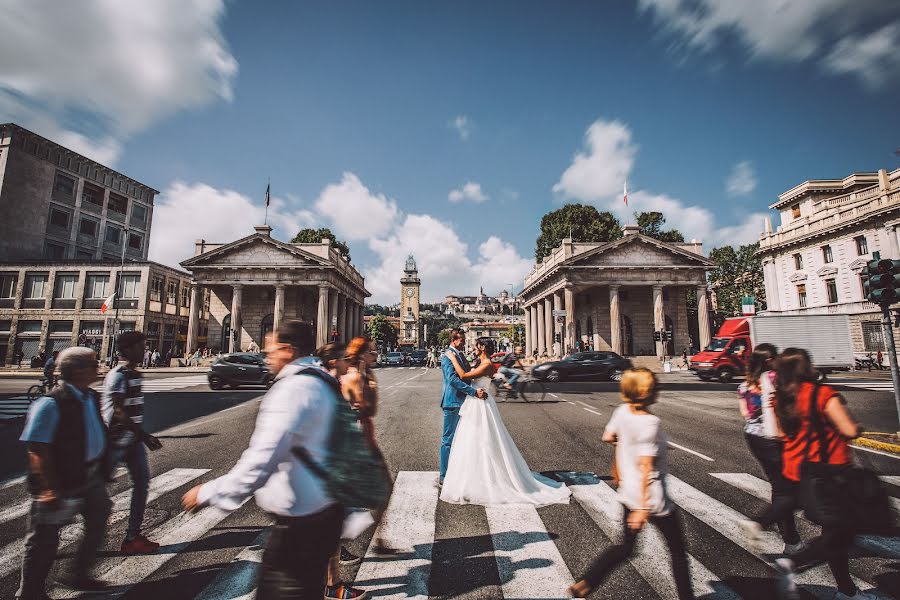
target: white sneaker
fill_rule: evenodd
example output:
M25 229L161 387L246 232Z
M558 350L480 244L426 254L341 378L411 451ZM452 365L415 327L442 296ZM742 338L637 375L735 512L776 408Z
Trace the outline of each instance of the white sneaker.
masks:
M839 591L836 592L835 597L836 600L879 600L881 597L875 593L876 592L872 589L864 591L859 589L853 596L849 596Z
M797 585L795 581L794 562L787 558L780 558L775 560L775 567L779 575L777 586L780 597L786 600L799 600L800 597Z
M795 544L784 543L783 553L784 555L791 556L795 555L807 548L807 544L802 541Z
M762 549L762 534L763 530L760 524L752 520L740 520L738 525L742 532L751 551L757 554L761 553Z

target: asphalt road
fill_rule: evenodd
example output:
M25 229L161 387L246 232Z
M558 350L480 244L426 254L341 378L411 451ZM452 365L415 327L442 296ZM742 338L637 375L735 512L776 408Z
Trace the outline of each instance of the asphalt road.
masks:
M602 429L620 400L613 384L564 383L554 386L546 404L501 402L500 409L510 433L532 470L555 474L568 482L575 495L569 504L537 509L516 507L499 510L439 503L435 486L441 423L439 371L416 368L380 368L381 406L376 420L377 436L398 484L383 530L405 552L389 560L368 556L361 566L344 570L344 576L371 590L374 597L484 598L564 598L564 589L618 533L612 489L605 480L612 457L611 448L599 442ZM144 529L165 544L158 556L124 558L116 552L127 518L127 475L110 485L110 495L125 494L109 528L107 545L99 568L117 587L103 598L238 598L251 591L258 539L271 521L250 501L230 516L207 510L188 520L180 513L179 498L188 487L225 473L239 457L251 434L260 391L211 392L202 385L148 394L145 413L166 446L151 456L151 473L160 494L150 502ZM734 529L734 519L765 507L759 488L763 474L746 449L732 388L698 383L687 376L670 378L655 409L674 445L670 452L670 490L680 506L698 597L759 599L774 597L771 566L748 552ZM641 552L611 576L591 598L673 598L666 554L656 551L654 536L647 535ZM27 495L21 482L0 486L0 598L12 597L26 519L15 511L27 505ZM886 597L900 597L900 541L891 538L860 540L851 562L854 576ZM891 393L846 387L841 389L866 428L894 430L897 418ZM855 450L859 461L891 479L890 492L900 497L900 460ZM832 598L827 569L818 568L806 573L808 597ZM355 552L365 555L371 532L350 545ZM814 525L801 522L801 533L807 540L817 532ZM2 426L13 437L19 425ZM51 597L62 597L66 589L51 590Z

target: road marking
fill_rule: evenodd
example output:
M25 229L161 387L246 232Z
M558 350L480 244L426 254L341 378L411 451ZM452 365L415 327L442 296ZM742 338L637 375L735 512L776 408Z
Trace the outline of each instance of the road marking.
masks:
M763 556L782 556L783 542L776 533L767 531L761 533L761 552L759 556L752 552L743 534L740 530L738 523L748 518L743 514L707 495L672 475L666 475L666 486L671 498L683 509L744 550L767 564L772 564ZM797 574L794 579L816 597L831 600L834 594L833 589L836 584L827 566L820 565ZM859 588L872 586L854 577L854 581Z
M880 476L880 479L885 482L896 486L900 486L900 476Z
M207 473L210 469L197 469L175 468L151 479L149 486L147 504L163 495ZM0 580L20 568L23 546L23 540L19 539L0 548ZM125 519L129 516L128 510L130 506L131 488L112 497L113 506L111 515L108 521L107 526ZM63 527L60 531L61 547L80 538L83 530L83 525L80 521ZM23 506L26 515L30 507L30 501Z
M268 531L264 531L256 539L252 545L247 547L238 554L229 565L222 569L214 579L194 600L253 600L256 595L257 573L258 566L262 561L264 547L269 535Z
M631 564L661 598L676 598L677 594L668 560L663 557L668 557L668 549L660 532L654 526L646 526L640 535L641 539L630 560ZM622 508L615 491L601 481L594 484L570 486L574 497L606 536L613 540L621 540L622 526ZM738 600L739 596L734 592L692 555L688 554L693 589L697 597L703 597Z
M497 505L484 507L491 535L504 599L534 599L571 598L565 591L574 581L556 545L550 537L536 509L532 506Z
M880 455L895 459L900 459L900 455L888 453L883 451L865 447L852 444L849 444L850 448Z
M598 416L602 416L602 414L601 413L590 408L583 408L583 410L594 414Z
M14 477L6 480L0 484L0 490L9 488L19 484L26 480L27 476L17 476L19 477Z
M554 397L555 398L559 399L559 396L556 394L551 392L550 395Z
M386 545L400 552L387 560L378 556L370 546L357 573L355 584L368 590L375 596L382 598L428 600L429 594L428 589L435 532L435 515L439 493L437 472L400 471L397 476L387 510L372 540L381 538Z
M674 443L670 441L668 444L670 446L692 454L697 456L705 460L710 462L714 462L714 459L695 451L680 445Z

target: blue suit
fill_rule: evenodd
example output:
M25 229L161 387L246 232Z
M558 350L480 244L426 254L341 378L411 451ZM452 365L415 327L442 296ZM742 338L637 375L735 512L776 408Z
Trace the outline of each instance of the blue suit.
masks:
M443 412L443 428L440 451L440 480L443 481L447 469L451 447L459 419L459 410L467 396L476 396L476 389L462 380L458 375L450 359L444 353L441 358L441 365L443 377L443 386L441 404ZM454 352L464 370L469 372L470 368L464 356L451 346L448 350Z

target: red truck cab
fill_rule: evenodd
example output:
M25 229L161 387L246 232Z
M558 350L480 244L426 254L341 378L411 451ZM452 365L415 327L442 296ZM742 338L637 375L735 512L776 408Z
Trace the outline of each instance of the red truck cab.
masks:
M752 350L749 322L750 317L727 318L707 348L690 358L690 370L697 374L702 380L709 380L714 378L721 382L726 383L731 381L737 376L744 374L748 358Z

